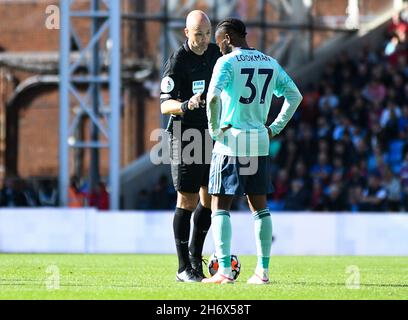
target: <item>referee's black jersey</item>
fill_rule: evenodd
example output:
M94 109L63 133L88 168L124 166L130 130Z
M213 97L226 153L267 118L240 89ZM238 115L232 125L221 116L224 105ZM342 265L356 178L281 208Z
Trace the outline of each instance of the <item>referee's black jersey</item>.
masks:
M201 99L205 100L214 65L221 54L217 45L210 43L203 55L196 55L189 47L186 41L179 49L172 54L166 63L161 84L161 91L160 102L162 103L167 100L172 99L182 102L188 100L195 94L199 92L203 92ZM208 125L205 107L200 107L179 116L173 116L173 120L181 120L183 125L200 128L207 128Z

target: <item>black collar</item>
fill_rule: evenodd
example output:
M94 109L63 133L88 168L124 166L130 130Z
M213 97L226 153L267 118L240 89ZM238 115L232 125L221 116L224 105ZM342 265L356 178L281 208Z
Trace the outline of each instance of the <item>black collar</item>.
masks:
M188 45L188 40L186 40L183 45L184 48L186 52L191 53L193 53L189 46Z
M243 50L248 50L253 51L257 49L251 47L247 48L238 47L238 49Z
M202 57L206 55L206 53L209 49L208 47L207 50L202 54L204 55L198 55L194 53L191 49L188 44L188 40L186 40L183 45L184 48L186 52L193 55L197 57Z

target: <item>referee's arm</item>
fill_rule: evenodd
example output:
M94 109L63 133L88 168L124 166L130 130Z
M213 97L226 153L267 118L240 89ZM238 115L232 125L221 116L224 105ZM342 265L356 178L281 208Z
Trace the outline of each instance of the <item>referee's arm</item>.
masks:
M179 115L183 114L182 107L183 102L178 101L178 93L180 89L181 82L180 69L181 67L180 62L173 54L166 62L164 69L163 76L160 87L161 91L160 96L160 101L161 113L165 115Z
M180 71L183 67L180 61L178 61L172 56L167 62L165 66L165 70L161 84L160 105L161 109L161 113L165 115L181 115L185 113L190 110L193 110L200 107L201 102L201 92L196 94L185 101L180 101L179 93L182 88L183 76L181 71Z
M161 103L161 113L165 115L180 115L184 113L182 110L182 102L172 99L170 99Z

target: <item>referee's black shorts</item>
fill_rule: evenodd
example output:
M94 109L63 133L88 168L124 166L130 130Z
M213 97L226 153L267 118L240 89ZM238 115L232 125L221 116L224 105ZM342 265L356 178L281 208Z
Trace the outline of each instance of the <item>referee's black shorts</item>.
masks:
M176 191L190 193L198 193L201 187L208 187L212 148L213 142L206 129L189 127L182 123L180 132L174 131L170 134L170 148L171 170L174 187Z

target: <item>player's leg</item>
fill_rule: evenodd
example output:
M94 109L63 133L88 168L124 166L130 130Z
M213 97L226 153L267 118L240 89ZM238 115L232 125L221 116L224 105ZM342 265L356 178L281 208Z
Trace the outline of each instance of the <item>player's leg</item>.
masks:
M258 260L254 275L248 280L248 283L253 284L265 284L269 282L269 271L270 253L272 241L272 222L270 213L267 204L267 197L266 195L270 189L270 182L267 176L269 160L267 157L258 157L258 169L255 175L252 176L248 179L247 192L248 203L254 219L254 228Z
M208 193L208 187L203 187L203 185L200 189L200 200L193 214L193 229L192 236L189 248L190 252L190 261L193 268L201 277L206 278L203 272L202 261L202 253L205 239L211 225L211 197Z
M203 282L208 283L233 283L233 279L231 273L231 255L230 250L231 246L232 230L230 216L230 210L233 199L233 196L227 195L213 195L212 204L212 231L215 248L215 253L217 257L219 265L219 268L216 274L212 277L208 279L204 279Z
M255 284L265 284L269 282L269 271L270 253L272 241L272 222L270 213L267 207L267 202L266 195L248 195L248 201L254 220L254 228L257 253L257 264L254 275L248 280L248 283Z
M230 249L231 245L232 231L230 216L230 210L233 199L233 195L238 191L239 187L238 169L235 166L235 158L217 154L214 154L211 165L209 187L209 193L212 194L212 231L216 254L219 264L218 272L212 277L208 279L204 279L203 282L208 283L232 283L233 281L231 274L231 254Z

